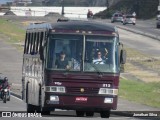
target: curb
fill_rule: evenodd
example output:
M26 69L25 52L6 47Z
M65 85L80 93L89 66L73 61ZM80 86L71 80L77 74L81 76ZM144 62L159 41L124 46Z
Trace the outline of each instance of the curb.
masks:
M22 99L21 95L15 93L11 91L11 95L20 99Z
M129 112L125 111L111 111L111 114L125 117L133 117L133 113L128 111Z

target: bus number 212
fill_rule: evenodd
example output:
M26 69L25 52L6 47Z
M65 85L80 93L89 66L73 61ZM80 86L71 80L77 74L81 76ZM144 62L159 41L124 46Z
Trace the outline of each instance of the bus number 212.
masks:
M103 87L111 87L111 84L103 84Z

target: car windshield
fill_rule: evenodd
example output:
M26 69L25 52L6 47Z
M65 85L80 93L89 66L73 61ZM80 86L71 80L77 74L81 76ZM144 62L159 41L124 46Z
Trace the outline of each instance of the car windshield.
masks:
M134 16L126 16L126 18L134 18Z
M120 14L115 14L115 17L122 17L122 15Z
M117 41L116 37L92 36L85 36L85 42L84 40L84 36L78 35L52 35L49 40L48 42L47 57L47 69L63 71L68 69L68 71L75 71L94 72L117 72L118 70L117 66L118 62L116 55L117 56L118 55L118 51L115 46L116 46L116 41ZM98 59L98 51L100 52L102 59Z

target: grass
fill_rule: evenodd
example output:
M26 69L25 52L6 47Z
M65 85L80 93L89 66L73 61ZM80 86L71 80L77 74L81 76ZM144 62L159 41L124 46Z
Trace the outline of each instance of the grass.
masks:
M134 49L129 48L125 48L127 51L127 62L125 65L125 72L131 73L133 75L137 77L137 78L142 81L131 80L127 80L121 79L120 82L120 87L119 96L124 99L125 99L146 105L154 107L160 108L160 98L159 100L160 92L160 78L159 74L160 70L160 59L158 58L154 58L145 54L142 53ZM137 63L141 66L138 66L132 63ZM152 72L149 70L153 70L157 72ZM159 55L158 57L160 57Z
M25 37L25 30L22 29L16 25L9 21L4 19L0 19L0 33L6 36L7 39L12 43L16 43L23 42Z
M127 63L125 65L125 72L131 73L132 74L143 81L147 82L151 82L155 81L155 82L160 80L159 78L160 76L160 56L154 57L152 57L148 55L142 53L134 49L128 48L127 47L125 48L127 52Z
M142 104L147 105L154 107L160 108L160 98L159 100L160 92L160 82L155 82L147 83L139 81L127 80L121 79L120 82L119 96L124 99L126 99L130 101L134 101Z

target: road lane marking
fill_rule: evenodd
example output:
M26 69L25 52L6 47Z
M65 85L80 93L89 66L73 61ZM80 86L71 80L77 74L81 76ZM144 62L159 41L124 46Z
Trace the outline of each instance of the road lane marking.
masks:
M10 95L13 97L18 100L23 101L23 100L19 98L14 96L15 95Z

